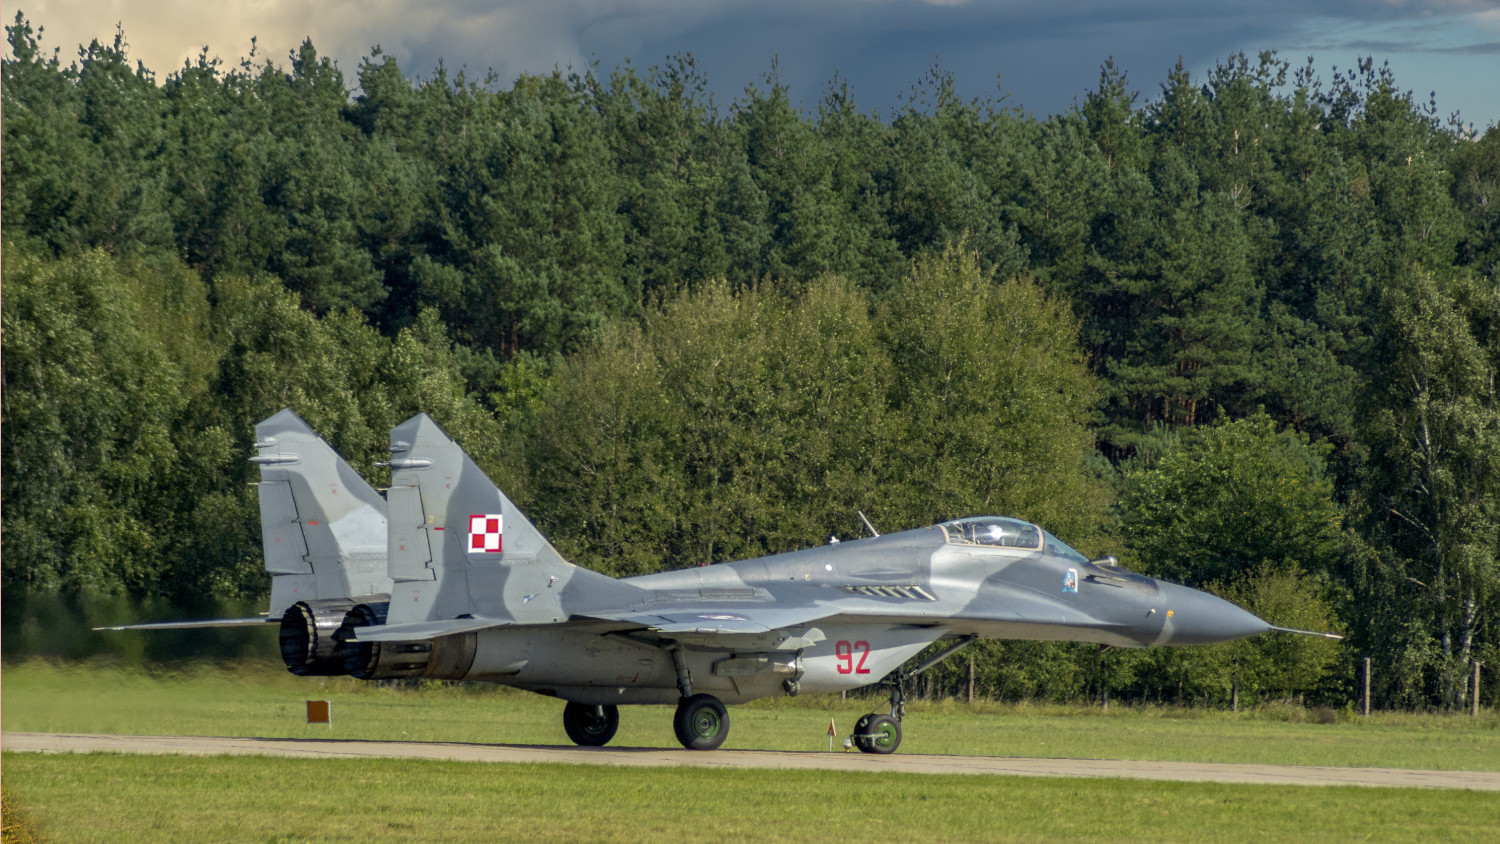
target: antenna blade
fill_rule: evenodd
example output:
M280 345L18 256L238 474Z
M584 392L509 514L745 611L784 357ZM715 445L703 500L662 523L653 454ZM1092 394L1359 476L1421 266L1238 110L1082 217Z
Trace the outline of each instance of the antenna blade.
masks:
M879 537L880 533L875 528L862 511L857 511L857 513L865 525L867 527L874 537Z

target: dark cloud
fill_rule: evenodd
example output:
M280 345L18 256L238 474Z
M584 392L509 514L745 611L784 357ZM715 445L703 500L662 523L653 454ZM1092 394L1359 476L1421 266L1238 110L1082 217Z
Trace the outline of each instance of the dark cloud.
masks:
M793 98L811 109L836 73L851 84L861 105L889 114L936 62L952 74L964 96L1004 96L1007 103L1039 115L1064 111L1098 83L1100 65L1110 56L1144 97L1153 97L1178 58L1197 78L1234 53L1273 49L1298 64L1311 53L1321 68L1352 65L1359 54L1392 59L1402 86L1436 89L1487 120L1500 116L1500 104L1486 81L1500 76L1500 3L1495 0L1266 0L1249 5L1197 0L663 0L435 0L419 6L388 0L329 0L321 5L274 0L228 0L213 9L194 0L159 0L151 4L119 4L117 0L53 0L35 23L62 25L66 41L104 35L119 18L136 43L150 42L168 61L145 57L152 67L173 67L206 43L232 63L235 48L261 35L262 55L282 56L306 34L354 80L361 59L378 43L411 75L428 77L439 62L476 80L492 69L503 86L522 73L546 73L559 66L582 70L596 60L605 72L628 60L644 68L681 52L695 55L719 104L727 105L776 65Z
M1491 41L1491 42L1463 45L1442 51L1460 55L1482 55L1489 56L1500 55L1500 41ZM1491 84L1495 82L1492 77Z
M1331 43L1325 46L1327 50L1352 51L1374 55L1417 52L1425 52L1428 48L1404 41L1376 40L1351 40L1340 43Z
M1371 3L1366 0L1272 0L1249 7L1189 0L1055 2L1039 0L1001 0L938 4L907 0L869 0L689 2L685 0L569 0L492 4L460 0L439 17L449 23L408 33L402 43L408 69L424 72L444 58L449 68L467 66L472 73L493 67L504 84L521 72L547 72L560 65L580 69L595 60L607 71L629 59L644 68L681 52L694 54L719 103L726 105L775 67L797 101L811 109L834 74L849 82L862 105L890 114L936 62L953 74L962 94L977 97L1003 96L1008 103L1039 115L1064 111L1098 83L1100 64L1111 57L1143 95L1150 98L1178 59L1197 76L1234 53L1278 49L1300 61L1308 52L1392 54L1464 48L1434 44L1434 34L1459 14L1470 14L1498 5L1440 1Z
M1153 90L1180 57L1191 68L1205 67L1247 45L1272 46L1283 28L1269 24L1276 16L1207 14L1200 4L1165 3L1152 8L1101 3L1083 13L1057 11L1055 3L992 4L946 7L901 2L855 15L813 14L846 7L832 4L812 10L779 6L759 10L735 9L667 36L644 39L636 57L647 61L678 52L693 52L722 100L734 97L745 84L767 73L774 58L794 97L810 107L835 73L850 81L860 102L888 113L935 62L954 74L961 91L970 96L1006 95L1010 103L1039 114L1059 112L1097 84L1100 65L1110 57L1138 84ZM584 40L582 46L608 66L622 58L609 42Z

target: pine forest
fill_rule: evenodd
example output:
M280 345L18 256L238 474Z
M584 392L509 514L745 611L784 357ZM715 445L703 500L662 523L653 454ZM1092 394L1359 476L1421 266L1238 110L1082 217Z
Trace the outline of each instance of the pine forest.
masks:
M1376 58L1339 71L1268 54L1228 56L1202 77L1176 66L1159 81L1128 78L1110 62L1068 111L1042 119L993 98L964 99L938 63L885 114L865 107L838 77L818 92L791 92L772 67L728 103L715 100L693 57L500 80L399 65L376 49L347 74L307 42L287 58L200 59L165 73L131 62L124 34L66 55L17 14L3 68L3 589L6 653L101 647L63 619L101 612L181 616L214 604L265 600L251 449L256 421L291 406L379 488L389 427L421 410L432 414L573 562L617 576L719 562L862 536L861 510L884 532L989 512L1033 520L1089 555L1115 554L1127 568L1212 590L1281 626L1341 632L1344 642L1271 635L1213 647L1121 651L1061 643L987 642L972 649L979 693L1004 700L1165 702L1219 706L1236 699L1346 706L1370 658L1377 707L1442 710L1468 707L1472 663L1482 663L1486 705L1500 690L1500 129L1475 132L1407 90ZM933 673L927 694L958 694L968 669L956 661Z

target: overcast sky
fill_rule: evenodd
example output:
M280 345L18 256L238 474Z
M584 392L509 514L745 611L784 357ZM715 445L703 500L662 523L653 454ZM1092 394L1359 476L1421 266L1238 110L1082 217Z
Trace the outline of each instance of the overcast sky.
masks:
M219 0L44 0L19 5L34 25L45 27L43 46L62 47L65 59L90 38L112 39L116 24L123 24L131 54L163 77L205 47L231 65L249 52L251 36L258 37L258 56L280 61L306 37L337 62L352 85L361 58L377 44L411 76L428 77L441 59L451 71L466 67L472 79L493 68L505 86L518 75L598 62L607 70L628 58L643 68L682 52L693 53L722 106L777 63L794 99L811 108L835 72L850 81L859 104L886 114L935 61L953 73L962 92L973 97L1004 93L1010 104L1040 116L1063 111L1097 84L1100 64L1111 55L1145 99L1152 99L1179 56L1197 78L1230 54L1274 49L1296 66L1313 56L1323 80L1366 54L1390 63L1399 85L1425 99L1434 90L1443 117L1456 110L1480 129L1500 121L1500 0L1026 0L428 0L419 4L387 0Z

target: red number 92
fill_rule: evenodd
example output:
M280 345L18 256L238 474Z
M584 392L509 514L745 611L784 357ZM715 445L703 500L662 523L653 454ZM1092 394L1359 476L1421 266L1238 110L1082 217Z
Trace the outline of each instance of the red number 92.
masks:
M869 674L871 670L865 665L870 649L870 645L867 641L861 640L852 643L846 640L836 642L835 652L838 663L837 670L839 674ZM856 651L858 656L856 662Z

